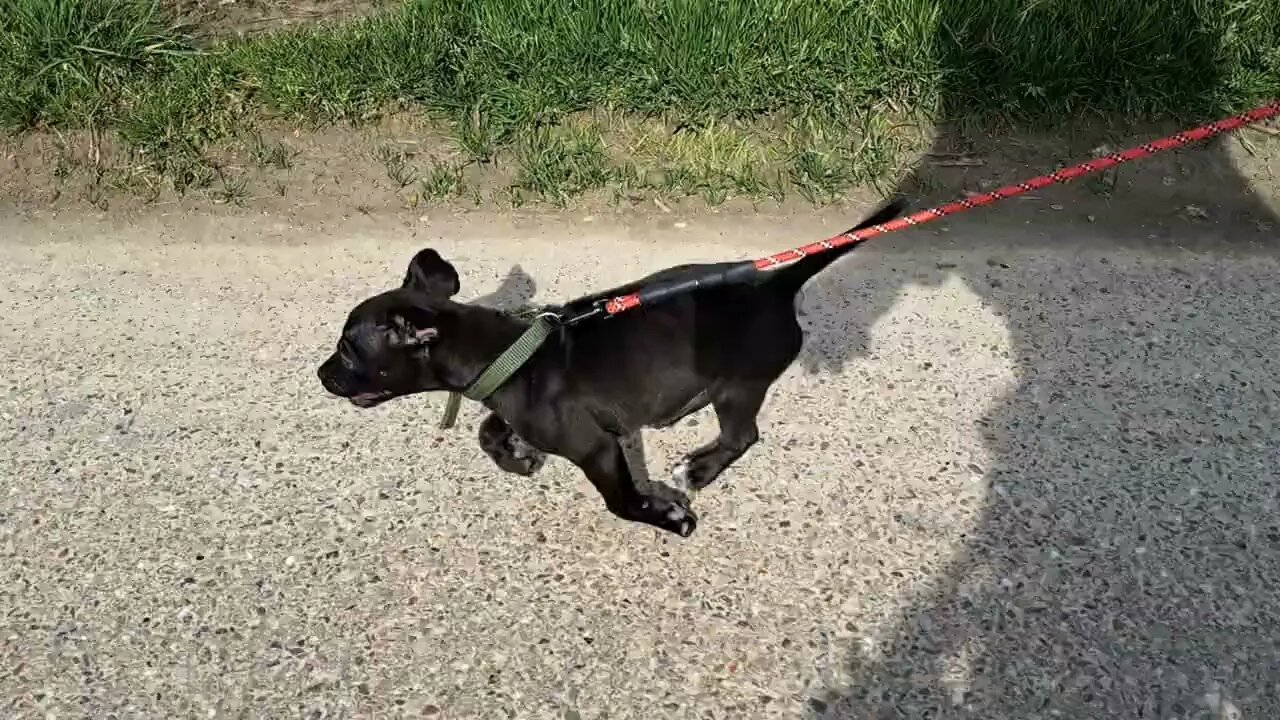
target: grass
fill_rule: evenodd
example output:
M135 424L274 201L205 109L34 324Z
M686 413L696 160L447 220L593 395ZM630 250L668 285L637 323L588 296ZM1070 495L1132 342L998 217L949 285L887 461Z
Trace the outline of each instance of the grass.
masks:
M883 119L891 114L943 118L998 116L1019 123L1061 123L1087 113L1128 118L1204 117L1280 95L1280 0L574 0L406 0L400 7L350 24L305 28L196 50L188 30L171 25L155 3L144 0L6 0L0 19L0 124L12 129L110 127L148 164L180 188L210 184L216 176L201 165L210 145L252 135L255 121L268 117L304 124L369 121L390 110L420 112L449 128L466 163L513 165L510 197L558 202L598 187L700 195L714 203L732 195L776 195L794 192L818 202L856 184L882 178L893 166L894 140ZM402 156L380 156L395 184L423 183L426 196L444 193L449 175L428 171L425 179ZM612 120L585 127L575 121L586 113Z
M170 61L191 53L189 38L180 28L165 23L157 3L140 0L6 0L0 15L0 124L23 127L39 123L78 126L91 123L110 114L113 103L110 93L170 65Z
M433 161L420 183L422 196L430 199L439 200L464 197L472 193L473 189L468 183L465 176L465 167L460 164L443 161Z
M612 179L613 171L599 134L588 129L579 129L557 132L547 128L539 128L519 136L514 152L519 171L509 188L513 204L521 204L528 194L563 205L571 198L592 189L602 187Z

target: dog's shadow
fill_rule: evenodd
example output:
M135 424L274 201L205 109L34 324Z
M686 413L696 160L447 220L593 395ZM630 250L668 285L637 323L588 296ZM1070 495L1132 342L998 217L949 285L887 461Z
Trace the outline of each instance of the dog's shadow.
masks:
M538 288L536 280L524 270L520 264L514 264L496 289L489 293L469 301L470 304L493 308L506 312L518 312L531 307Z

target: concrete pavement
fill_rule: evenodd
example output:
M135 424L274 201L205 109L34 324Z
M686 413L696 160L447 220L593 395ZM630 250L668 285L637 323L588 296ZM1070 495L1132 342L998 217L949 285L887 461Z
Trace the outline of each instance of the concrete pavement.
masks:
M802 309L812 335L805 358L778 384L762 416L763 442L695 502L702 524L687 542L612 518L574 467L555 459L533 480L498 474L475 444L476 405L466 404L457 430L435 429L443 398L404 399L367 413L325 397L313 376L354 301L396 283L414 250L433 245L460 268L466 298L496 292L560 299L682 261L743 256L813 238L779 223L629 229L612 223L483 221L474 215L412 223L364 218L318 227L275 216L178 214L105 220L66 215L0 221L0 430L7 467L0 497L0 717L300 718L1280 717L1280 523L1277 519L1277 260L1267 246L1180 249L1133 236L1082 239L1079 229L927 232L866 247L810 285ZM646 437L654 474L715 431L706 412L684 426Z

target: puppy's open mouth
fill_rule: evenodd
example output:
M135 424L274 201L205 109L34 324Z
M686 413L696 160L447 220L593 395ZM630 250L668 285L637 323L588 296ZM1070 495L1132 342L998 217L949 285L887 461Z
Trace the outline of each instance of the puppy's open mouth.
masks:
M386 391L381 392L362 393L354 395L349 398L350 402L360 408L371 408L385 401L391 397L391 393Z

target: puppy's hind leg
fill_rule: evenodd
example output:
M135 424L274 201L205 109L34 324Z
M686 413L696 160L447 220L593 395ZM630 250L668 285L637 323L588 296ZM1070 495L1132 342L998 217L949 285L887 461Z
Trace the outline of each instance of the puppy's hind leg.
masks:
M651 488L652 492L664 497L669 497L682 504L689 504L691 490L686 476L680 484L664 480L655 481L649 473L642 433L637 431L629 435L620 436L618 441L634 480L640 488Z
M560 453L576 464L585 474L603 498L609 510L622 519L644 523L687 538L697 526L697 516L688 506L688 498L666 486L651 483L644 491L637 486L618 438L599 428L589 432L583 428L576 430L573 446Z
M701 490L710 484L759 440L759 433L756 419L769 389L769 383L741 383L719 389L713 397L712 404L718 420L719 434L714 441L687 454L672 472L672 485L686 487L694 491Z

